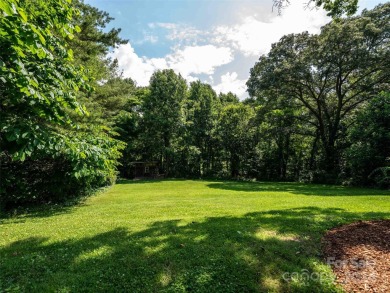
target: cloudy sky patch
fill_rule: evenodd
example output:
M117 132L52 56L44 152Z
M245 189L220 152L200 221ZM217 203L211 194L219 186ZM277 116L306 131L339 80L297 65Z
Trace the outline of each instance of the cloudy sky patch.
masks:
M120 68L123 72L123 76L132 78L141 86L148 85L150 77L155 70L170 68L179 73L189 81L199 79L212 85L217 92L233 92L241 98L247 97L245 82L248 78L250 69L262 54L266 54L271 49L271 44L276 42L285 34L307 31L314 34L319 32L321 27L330 20L322 9L307 9L305 0L292 0L290 5L279 15L272 8L272 0L172 0L168 1L154 0L135 0L129 1L113 0L109 1L101 0L87 0L88 3L110 13L115 19L108 28L113 27L122 28L121 37L130 40L128 44L119 46L110 53L110 57L118 59ZM371 8L378 4L377 0L360 0L361 8Z

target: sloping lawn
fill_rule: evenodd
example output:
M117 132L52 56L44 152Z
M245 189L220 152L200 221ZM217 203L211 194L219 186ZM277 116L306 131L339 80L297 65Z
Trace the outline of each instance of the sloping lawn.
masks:
M390 191L385 191L290 183L260 183L220 181L163 180L159 181L124 181L88 199L82 204L72 207L52 208L14 217L1 219L0 226L0 291L23 292L225 292L330 292L339 290L333 285L331 269L322 261L320 240L326 230L338 225L364 219L390 219Z

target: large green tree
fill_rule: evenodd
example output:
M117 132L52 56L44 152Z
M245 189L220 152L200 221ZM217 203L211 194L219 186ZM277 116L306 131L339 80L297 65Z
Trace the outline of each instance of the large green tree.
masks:
M329 173L337 172L339 155L342 147L340 138L348 127L355 112L382 89L388 86L389 78L390 54L388 38L390 27L390 4L384 4L371 11L364 11L361 16L334 21L322 28L320 35L310 35L306 33L285 36L277 43L273 45L269 54L261 57L259 61L251 71L251 76L247 83L249 92L251 96L263 99L272 99L276 96L282 95L307 111L309 115L308 123L314 126L322 146L324 154L324 170Z
M127 41L119 37L120 29L113 28L107 31L106 25L114 19L106 12L98 9L79 0L74 0L72 5L80 12L76 16L72 18L72 23L80 28L80 32L76 34L73 39L68 41L68 45L74 53L73 63L77 65L82 65L88 73L89 80L89 84L94 87L93 93L88 95L82 94L78 94L78 100L82 102L88 110L90 115L81 117L73 117L80 122L105 127L112 125L115 115L126 105L127 99L134 91L135 87L135 83L130 80L121 83L120 73L117 72L117 61L106 57L110 48L113 48L120 44L128 43Z
M187 87L185 79L178 75L172 70L161 70L154 73L150 80L150 93L144 97L142 106L145 144L149 154L149 158L159 160L164 171L168 176L172 170L172 166L174 158L174 143L179 138L184 125L183 104L187 94Z
M216 122L219 103L215 92L210 85L202 83L199 81L191 82L186 110L187 112L187 125L189 140L189 145L194 147L193 152L197 153L197 170L198 175L203 175L210 172L212 162L214 141L214 133Z
M115 77L116 73L116 61L107 58L107 54L110 48L116 47L117 45L127 43L127 41L119 37L121 30L120 28L112 28L108 31L107 26L114 18L110 16L107 12L99 10L97 8L83 2L83 0L73 0L73 6L80 12L73 17L72 22L75 25L79 26L79 32L73 39L68 42L74 53L74 63L83 65L88 71L89 76L93 78L93 84L96 88L99 82Z

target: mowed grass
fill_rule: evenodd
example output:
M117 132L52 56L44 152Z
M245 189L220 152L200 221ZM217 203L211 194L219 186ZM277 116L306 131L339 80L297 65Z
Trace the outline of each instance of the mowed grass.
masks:
M390 218L390 192L386 191L293 183L263 183L220 181L163 180L159 181L123 181L76 206L44 209L22 215L0 219L0 291L11 292L328 292L341 290L333 284L331 269L325 264L321 255L321 238L326 230L339 225L359 220Z

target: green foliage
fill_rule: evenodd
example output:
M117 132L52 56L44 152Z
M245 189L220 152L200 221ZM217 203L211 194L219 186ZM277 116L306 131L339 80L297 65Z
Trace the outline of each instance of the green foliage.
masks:
M119 134L118 139L126 143L126 146L122 153L123 155L120 161L119 172L120 170L122 176L128 178L132 176L132 162L142 159L143 147L140 137L143 130L141 128L142 119L140 110L142 102L145 96L149 94L149 90L145 88L139 88L135 89L130 86L130 81L128 81L119 79L114 83L118 85L118 90L121 88L119 95L126 99L126 104L114 118L114 129Z
M95 90L88 99L84 99L86 106L91 114L87 117L83 117L82 122L94 125L99 124L106 126L113 126L117 116L124 112L131 112L134 105L138 103L138 99L135 95L136 91L136 86L133 80L129 79L124 79L117 77L115 77L108 80L104 83L95 87Z
M187 88L186 81L180 75L176 75L173 70L162 70L154 73L150 80L150 92L144 96L142 107L143 115L143 127L145 135L143 136L145 146L149 159L160 161L164 173L170 174L174 161L174 148L177 141L174 139L179 138L184 125L183 116L183 103L187 94Z
M217 117L220 105L215 92L210 85L201 83L200 81L191 82L188 99L186 105L186 130L187 128L186 138L189 166L190 164L189 170L184 170L190 174L200 176L210 174L212 167L210 158L214 156L215 146L215 130L217 121Z
M350 132L350 138L353 143L347 152L348 164L351 170L352 179L354 184L375 184L387 188L390 186L388 169L390 157L390 133L389 129L390 121L390 94L383 92L381 95L371 100L366 108L358 114L357 120Z
M108 13L86 4L81 0L73 0L73 5L79 12L72 20L72 22L79 27L79 31L72 40L69 41L69 45L74 52L75 63L84 66L88 71L89 76L93 78L94 86L98 88L98 82L112 78L116 73L116 60L109 60L106 56L110 47L114 47L118 45L127 43L127 40L123 40L119 36L121 29L112 28L108 31L106 27L114 18L110 17Z
M353 15L357 11L358 7L358 0L310 0L304 3L307 7L308 6L313 3L316 7L321 7L328 12L328 16L335 18L339 18L345 14L349 16ZM282 13L283 8L290 4L290 0L273 0L273 6L277 8L279 13Z
M69 22L74 11L65 0L39 1L39 10L29 9L24 10L17 1L7 1L2 1L0 24L0 73L1 115L0 126L2 151L6 152L15 159L22 161L38 149L44 149L55 153L54 143L48 142L47 138L60 126L66 125L73 126L68 114L70 109L84 115L85 109L78 102L76 98L76 92L80 90L89 90L87 79L82 70L76 68L71 64L72 56L72 51L66 48L65 39L73 37L73 32L78 29ZM41 23L45 23L45 27L40 27Z
M249 153L249 150L253 147L252 143L255 129L253 123L254 112L251 107L238 102L237 104L231 104L224 107L221 112L218 126L218 130L222 143L223 147L227 153L230 164L230 170L232 178L236 178L240 175L241 165Z
M328 10L328 15L334 17L339 17L343 15L344 13L350 16L357 12L358 4L358 0L312 0L314 1L316 6L321 7L323 7L327 12Z
M302 166L301 157L302 150L305 146L305 142L302 136L305 126L299 119L301 114L297 108L282 97L276 97L266 102L262 100L258 102L256 119L259 124L258 136L261 138L256 148L260 154L260 159L255 168L257 173L257 178L266 178L269 180L298 180L302 169L296 165Z
M234 94L230 92L226 94L222 93L219 94L219 99L222 104L225 105L233 103L239 103L239 98Z
M115 178L117 162L124 144L112 138L113 132L102 125L95 126L78 123L76 117L87 116L86 108L80 104L80 93L89 95L91 88L88 76L82 66L74 66L73 53L68 44L81 29L74 23L74 18L79 12L69 1L61 0L39 1L6 1L1 2L0 35L0 74L1 116L0 120L1 166L2 179L0 197L0 204L7 205L55 200L62 200L71 196L76 196L108 183L112 183ZM36 173L40 167L42 172Z

